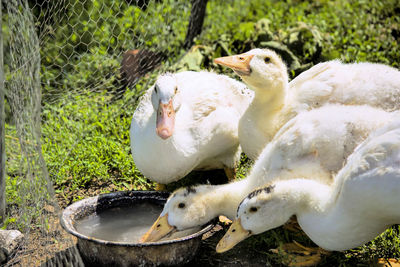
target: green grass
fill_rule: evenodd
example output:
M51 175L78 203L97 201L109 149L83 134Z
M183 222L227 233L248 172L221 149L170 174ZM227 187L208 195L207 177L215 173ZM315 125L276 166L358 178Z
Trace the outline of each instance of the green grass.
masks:
M224 39L230 52L243 52L245 48L256 46L260 44L254 35L254 26L258 20L265 18L270 21L269 27L274 39L286 42L288 35L288 30L295 27L299 21L317 27L323 39L322 48L322 58L327 59L339 58L347 62L360 61L370 61L383 63L399 67L400 52L398 48L400 13L398 2L393 0L372 2L368 1L298 1L294 0L284 1L260 1L235 1L230 5L224 6L215 1L209 2L208 16L205 25L209 30L203 32L198 42L202 44ZM307 60L307 55L303 55L302 60Z
M152 1L146 11L123 3L120 7L112 4L113 1L104 1L110 9L102 9L97 0L81 6L76 0L75 9L66 10L69 26L57 27L42 44L42 66L41 73L45 100L42 109L42 148L50 176L59 194L67 189L73 200L81 199L80 190L85 190L98 181L105 181L114 185L114 190L151 189L155 185L141 175L135 166L130 153L129 136L130 121L139 97L155 79L156 73L146 76L133 88L129 88L122 99L115 100L110 93L118 86L118 71L120 58L116 56L127 49L140 47L155 48L168 53L168 59L163 69L180 70L182 65L176 64L183 54L182 46L187 26L189 5L170 1ZM205 46L200 52L200 60L195 67L199 69L213 69L221 73L224 69L212 63L213 58L223 55L243 52L255 47L265 47L271 40L291 50L299 64L297 68L314 64L320 61L339 58L346 62L366 61L379 62L400 68L400 8L397 0L369 1L321 0L317 1L233 0L224 1L210 0L207 7L207 13L202 34L196 39L196 44ZM400 257L399 228L395 226L367 245L344 253L334 253L325 260L327 264L337 266L342 265L369 264L371 258L384 257ZM7 132L8 161L7 194L8 203L18 206L21 179L19 169L20 152L13 123L8 119ZM267 250L295 238L281 229L251 239L249 243L256 249L265 248L266 257L273 261L278 259ZM243 157L238 177L243 178L251 164ZM303 22L306 28L299 29L299 22ZM299 241L309 244L310 240L306 238ZM295 76L295 66L290 73ZM185 183L194 182L189 178ZM5 42L6 49L10 44ZM233 77L232 71L227 73Z

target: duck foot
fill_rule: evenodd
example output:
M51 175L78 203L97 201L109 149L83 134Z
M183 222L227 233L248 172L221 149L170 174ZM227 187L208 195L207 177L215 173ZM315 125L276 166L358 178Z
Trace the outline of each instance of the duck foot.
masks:
M379 258L377 262L377 267L390 267L388 266L395 267L400 267L400 261L396 259L392 258L387 259L381 258Z
M270 249L271 252L282 255L283 257L283 263L289 266L314 266L318 264L321 260L323 255L327 255L330 253L318 247L306 247L302 245L295 241L292 243L288 243L284 244L277 249Z
M225 225L229 225L232 224L232 220L231 220L225 216L221 215L219 217L219 222L220 222Z
M155 191L166 191L166 185L164 184L156 183Z
M283 227L284 229L297 234L301 235L305 235L305 234L302 230L297 221L297 218L294 216L292 216L289 220Z
M236 179L236 170L235 168L225 167L224 166L224 170L226 175L228 179L228 182L233 181Z

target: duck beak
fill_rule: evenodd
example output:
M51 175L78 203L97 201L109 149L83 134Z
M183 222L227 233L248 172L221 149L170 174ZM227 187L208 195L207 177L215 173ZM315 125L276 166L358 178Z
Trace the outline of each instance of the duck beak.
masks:
M164 140L172 136L174 128L175 120L175 113L172 102L172 98L168 103L169 104L163 104L160 100L157 112L156 127L156 132L158 136L159 136Z
M234 247L237 244L251 235L251 232L244 229L241 224L240 217L239 219L234 221L226 233L217 245L216 250L218 253L222 253L227 251Z
M155 242L161 239L176 230L176 228L168 224L168 213L163 216L160 216L146 233L141 237L140 242Z
M230 68L236 73L240 76L247 76L251 74L250 62L254 55L243 54L239 54L239 55L230 56L217 58L213 61L217 64L218 64L229 67Z

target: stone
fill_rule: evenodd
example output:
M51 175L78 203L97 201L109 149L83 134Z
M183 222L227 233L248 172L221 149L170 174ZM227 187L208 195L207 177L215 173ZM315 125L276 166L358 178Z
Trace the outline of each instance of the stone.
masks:
M24 236L20 231L16 230L0 230L0 264L5 262L8 258L18 247L18 246L22 241Z

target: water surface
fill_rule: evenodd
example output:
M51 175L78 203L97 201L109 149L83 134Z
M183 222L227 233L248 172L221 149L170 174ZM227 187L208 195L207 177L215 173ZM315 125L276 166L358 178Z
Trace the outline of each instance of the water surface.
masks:
M138 203L128 207L117 207L106 210L98 214L93 214L76 222L75 227L78 232L84 235L104 240L118 242L137 243L155 221L161 212L163 207L150 203ZM172 239L189 235L199 230L199 228L178 232L162 240Z

